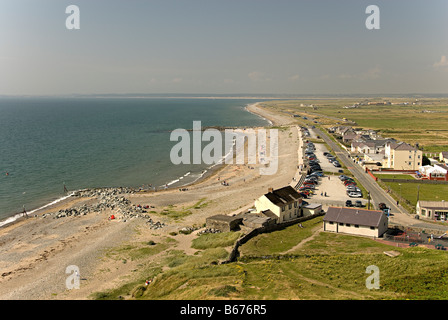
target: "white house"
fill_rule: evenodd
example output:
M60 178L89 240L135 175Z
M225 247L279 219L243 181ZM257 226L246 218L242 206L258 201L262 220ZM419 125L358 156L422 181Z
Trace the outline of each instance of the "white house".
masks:
M278 217L277 222L280 223L300 217L303 215L302 207L302 198L296 190L290 186L287 186L276 190L269 188L268 192L256 200L255 203L256 212L261 213L267 210L269 210L273 213Z
M329 207L323 219L323 225L324 231L326 231L374 237L380 237L388 230L388 219L383 211L369 210L355 208L337 207Z

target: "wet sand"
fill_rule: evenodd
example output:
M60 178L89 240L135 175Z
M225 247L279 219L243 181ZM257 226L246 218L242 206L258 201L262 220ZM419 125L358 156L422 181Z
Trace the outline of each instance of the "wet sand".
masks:
M196 183L186 187L188 191L180 191L176 188L155 192L140 192L132 194L116 195L130 201L126 208L135 208L138 204L151 206L140 214L124 215L115 207L109 207L97 212L92 212L82 215L54 218L60 210L90 206L95 207L102 201L100 197L73 197L39 212L37 216L23 219L0 229L0 299L90 299L92 293L112 288L129 280L142 263L160 261L169 249L183 250L187 255L196 252L189 246L199 230L189 235L178 234L174 236L169 234L185 227L204 225L206 217L217 214L232 214L251 207L256 199L266 192L270 187L277 188L290 184L297 171L299 142L297 129L291 117L264 111L257 103L248 107L249 112L256 113L269 120L276 126L287 126L286 130L279 130L279 165L276 175L260 175L260 165L234 164L223 166ZM125 264L120 260L109 258L107 251L124 245L135 244L149 241L162 242L167 239L173 240L166 250L148 257L143 261L129 261ZM81 283L80 289L67 290L66 285L66 268L71 265L79 267ZM188 209L192 213L177 220L161 213L168 208L180 211ZM148 223L148 219L164 225L156 230ZM205 203L205 206L192 207L198 203ZM224 180L229 183L228 187L221 184ZM116 219L110 220L111 215L115 215Z

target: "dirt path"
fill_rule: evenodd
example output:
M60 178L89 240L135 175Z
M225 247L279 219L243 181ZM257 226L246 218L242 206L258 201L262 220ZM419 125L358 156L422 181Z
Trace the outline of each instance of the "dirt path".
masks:
M282 254L286 254L291 253L300 248L304 246L303 245L310 241L311 241L319 234L323 231L323 227L321 226L316 226L312 231L312 235L309 237L304 239L296 245L288 250L284 252L280 253Z

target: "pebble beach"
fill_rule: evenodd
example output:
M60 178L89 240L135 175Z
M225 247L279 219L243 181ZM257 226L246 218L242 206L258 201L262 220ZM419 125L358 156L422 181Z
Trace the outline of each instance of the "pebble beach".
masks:
M152 192L129 188L103 188L79 191L64 200L0 228L0 299L30 300L73 299L91 299L94 292L112 288L123 282L138 266L131 262L124 264L120 261L108 258L106 253L110 250L128 244L151 240L157 242L170 237L175 233L175 250L182 250L187 254L193 254L195 250L191 249L191 240L205 230L205 218L217 214L232 214L250 208L256 199L266 193L269 187L278 188L290 184L297 171L299 141L297 128L289 116L268 112L258 104L249 105L247 110L269 120L275 126L288 126L287 130L279 130L279 165L276 175L260 175L258 165L229 165L221 166L192 185L186 186L183 190L175 188ZM75 290L68 290L66 286L66 268L72 265L78 266L81 276L81 287ZM178 219L166 214L170 208L193 208L190 213ZM163 257L163 251L147 258L154 261ZM182 228L193 228L193 232L179 233ZM194 205L199 203L207 203L203 206ZM221 181L227 181L228 185L223 185Z

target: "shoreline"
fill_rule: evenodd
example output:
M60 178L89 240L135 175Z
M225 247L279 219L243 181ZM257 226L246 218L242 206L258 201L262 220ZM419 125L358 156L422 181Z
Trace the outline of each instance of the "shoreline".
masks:
M163 185L158 187L154 190L142 190L138 187L121 187L107 187L87 188L70 191L70 194L58 198L50 202L26 212L27 216L25 216L23 212L13 213L9 216L0 220L0 230L18 223L40 215L60 205L63 206L67 204L72 200L74 195L80 192L86 191L103 190L114 189L116 190L125 188L133 190L135 193L142 194L154 193L192 187L196 186L215 176L227 166L221 162L226 158L227 154L226 153L220 161L204 169L198 178L185 184L177 185L177 184L182 182L182 178L191 173L189 171L181 177L177 177L167 183L166 189ZM271 119L259 111L259 104L262 102L254 102L256 103L247 104L244 108L245 111L257 116L268 122L269 126L275 126L275 119Z
M146 191L124 194L101 192L85 193L83 197L71 197L47 207L39 213L39 218L21 219L0 229L0 299L91 299L94 292L112 289L129 281L129 276L143 264L161 264L171 250L181 250L190 256L197 251L191 248L191 242L197 235L196 231L189 235L182 235L180 229L196 226L202 229L208 216L219 214L229 215L245 210L270 187L279 188L289 184L297 171L298 130L290 125L286 130L279 130L279 171L272 175L260 175L261 164L229 164L215 165L194 183L189 184L185 192L175 186L155 192ZM168 247L158 254L144 256L144 260L127 258L128 251L119 248L141 248L147 250L146 244L150 240ZM66 277L65 267L69 265L79 265L83 279L80 290L69 290L64 286ZM285 115L262 112L264 108L248 107L279 126L292 120ZM114 254L121 253L115 258L107 254L105 250L118 250ZM151 209L140 210L149 205ZM222 185L225 180L229 185Z

